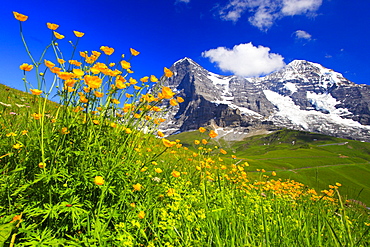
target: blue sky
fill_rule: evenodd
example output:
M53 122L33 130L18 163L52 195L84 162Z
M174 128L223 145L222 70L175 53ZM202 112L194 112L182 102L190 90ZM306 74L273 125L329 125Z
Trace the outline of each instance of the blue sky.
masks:
M176 61L185 57L190 57L209 71L226 75L235 74L243 76L258 76L270 73L295 59L301 59L315 62L341 73L348 79L359 84L370 84L369 42L370 38L369 18L370 1L364 0L353 1L343 0L221 0L217 1L199 0L103 0L73 0L66 0L58 2L46 1L4 1L0 10L0 83L23 90L22 73L19 69L19 64L31 62L24 49L19 34L19 23L13 18L12 10L29 16L28 20L23 24L25 37L36 59L50 41L51 31L45 27L47 22L59 24L58 32L67 37L59 42L62 49L70 50L69 40L75 40L72 30L84 32L85 36L80 40L78 51L98 50L103 45L115 48L115 52L110 61L118 60L121 54L129 54L129 48L134 48L142 53L132 61L135 78L153 74L159 77L163 74L163 67L169 67Z

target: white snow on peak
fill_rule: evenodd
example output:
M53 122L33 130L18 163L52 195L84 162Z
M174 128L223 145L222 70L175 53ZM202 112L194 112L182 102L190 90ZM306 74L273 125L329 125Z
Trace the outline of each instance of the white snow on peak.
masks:
M344 108L336 108L335 106L340 103L340 102L335 99L332 95L328 93L318 94L313 92L307 91L307 98L310 102L312 104L315 106L316 110L322 110L332 114L335 114L341 116L351 114L348 109Z
M285 88L291 92L292 95L294 93L297 92L297 88L295 84L290 82L288 82L284 85L284 89Z
M312 99L316 99L316 103L327 110L330 109L330 114L326 114L317 111L313 111L301 110L299 106L294 103L292 99L288 96L284 96L270 90L263 90L268 100L278 108L278 110L274 115L290 120L294 124L301 127L305 130L309 130L309 124L312 119L325 119L327 122L340 124L344 126L358 127L362 128L367 127L370 131L370 126L365 126L351 119L345 119L340 117L340 115L346 114L346 109L334 109L337 103L333 97L333 99L329 98L332 96L319 95L313 96L313 94L310 95ZM324 103L323 101L325 98L330 102Z
M191 64L195 66L200 66L190 58L186 57L183 58L177 61L173 64L173 66L177 66L176 65L185 61L187 61Z

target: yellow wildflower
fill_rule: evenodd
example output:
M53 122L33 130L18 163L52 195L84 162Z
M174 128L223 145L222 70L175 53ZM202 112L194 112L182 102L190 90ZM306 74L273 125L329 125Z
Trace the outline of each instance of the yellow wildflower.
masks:
M15 18L16 19L23 22L27 20L28 18L28 16L21 14L17 12L14 12L13 10L13 14Z
M174 106L178 105L178 102L174 99L170 99L170 103L169 101L170 105Z
M24 64L20 65L19 69L20 67L20 69L28 72L32 70L33 69L33 65L28 64L26 63L22 63Z
M113 54L114 50L115 49L107 46L101 46L100 49L102 51L107 55L109 55Z
M101 185L105 184L104 183L104 180L102 176L95 176L94 181L95 184L100 186Z
M171 174L172 174L172 176L176 178L180 177L181 173L177 171L174 170Z
M172 77L173 76L173 72L167 68L165 66L164 68L164 72L166 77Z
M124 60L123 59L120 63L122 67L122 68L127 70L127 69L131 68L131 64L128 62Z
M58 39L62 39L66 36L59 34L59 33L54 31L53 34L54 32L54 36Z
M84 35L84 33L82 32L77 31L73 31L76 37L83 37Z
M53 23L49 23L48 21L47 26L48 28L52 30L56 30L59 26L59 25Z
M13 148L15 149L19 149L24 146L21 144L17 143L13 145Z
M140 219L144 219L145 217L145 212L144 211L140 211L138 214L138 216Z
M150 81L153 82L158 82L158 78L157 78L153 75L150 76Z
M85 75L84 78L86 84L91 88L96 89L100 87L102 83L102 79L97 76L95 76Z
M217 137L219 135L213 130L211 130L209 134L210 137L213 138Z
M160 168L156 168L153 170L157 173L162 173L164 171Z
M133 185L134 191L140 191L143 187L140 183L136 183L138 184Z
M42 162L41 161L38 165L40 169L41 168L42 169L46 167L46 163Z
M132 48L130 48L130 51L133 56L136 56L140 54L141 53Z
M34 95L38 95L42 94L42 91L38 89L30 89L31 93Z
M94 95L99 98L100 98L104 96L104 93L96 91L95 90Z

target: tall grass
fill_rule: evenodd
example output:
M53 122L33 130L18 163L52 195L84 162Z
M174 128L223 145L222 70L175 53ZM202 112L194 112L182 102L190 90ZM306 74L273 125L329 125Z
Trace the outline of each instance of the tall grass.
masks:
M199 140L194 142L194 152L183 146L180 140L172 141L166 139L155 128L163 120L160 114L166 107L180 103L182 99L174 95L170 88L160 87L149 92L145 91L148 80L159 82L155 76L141 78L140 83L132 77L130 60L139 54L131 48L131 58L107 65L99 62L102 56L109 57L115 49L107 47L100 48L104 55L96 51L90 53L80 52L80 59L65 61L55 41L63 42L63 35L54 32L58 25L48 23L48 27L53 33L53 39L38 61L30 56L31 63L22 65L21 69L25 71L24 81L32 96L22 96L24 104L33 107L20 109L16 104L19 98L9 95L1 106L0 157L1 166L0 185L0 245L13 246L354 246L366 246L369 241L369 225L368 212L355 203L346 202L339 196L340 184L332 185L326 190L320 193L295 181L276 179L276 174L259 170L260 176L257 181L249 181L245 168L249 165L238 161L224 150L209 144L209 140L218 134L200 127ZM15 12L15 16L20 22L22 39L28 52L28 47L21 29L27 17ZM48 98L55 89L61 102L57 105L50 104ZM49 47L55 56L55 62L42 60ZM77 41L84 34L76 32L77 40L73 45L73 54L77 52ZM29 77L40 83L37 88L30 86ZM172 72L165 68L165 77L172 77ZM52 83L45 81L51 76ZM34 72L34 77L27 75Z

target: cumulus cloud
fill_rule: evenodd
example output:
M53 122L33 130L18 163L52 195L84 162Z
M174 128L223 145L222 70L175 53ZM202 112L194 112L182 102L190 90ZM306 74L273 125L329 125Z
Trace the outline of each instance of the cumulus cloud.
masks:
M191 1L189 0L176 0L175 4L176 3L181 3L179 2L188 3Z
M298 39L302 39L311 40L312 37L313 36L305 31L301 30L298 30L294 32L295 37Z
M284 59L280 54L270 53L270 48L262 46L257 47L250 43L235 45L232 50L225 47L220 47L203 52L202 55L204 57L209 58L212 63L216 63L219 68L223 71L228 71L240 76L247 77L252 77L264 75L268 74L281 68L285 66Z
M266 30L270 28L274 23L278 19L285 17L283 16L306 15L310 15L314 14L317 9L321 6L323 0L230 0L229 3L224 6L222 6L218 9L218 13L221 19L235 22L239 20L245 12L248 12L250 15L248 19L252 25L257 27L261 30Z

